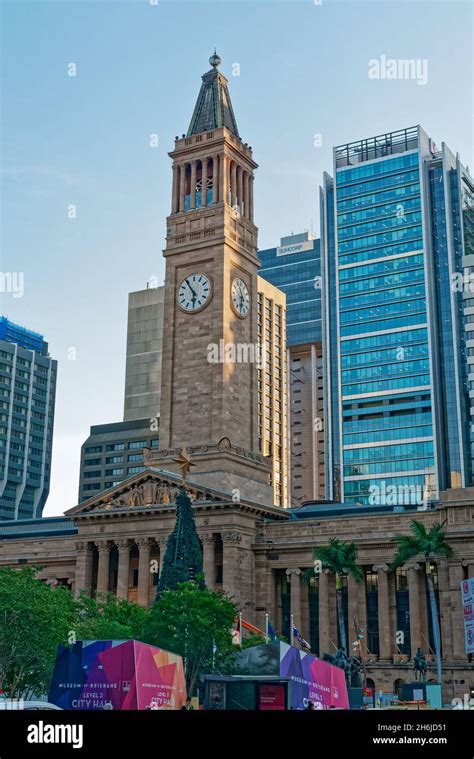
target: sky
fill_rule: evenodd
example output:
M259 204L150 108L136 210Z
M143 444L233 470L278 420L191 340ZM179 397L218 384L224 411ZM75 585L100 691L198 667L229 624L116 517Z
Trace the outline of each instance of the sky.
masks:
M319 232L318 189L324 171L332 172L332 147L420 123L439 147L444 140L466 165L473 166L472 5L466 2L409 1L265 0L182 0L54 0L1 0L2 21L1 86L2 125L1 232L1 271L23 273L24 294L1 293L0 313L43 334L59 364L51 489L44 516L60 514L77 503L80 450L92 424L122 421L128 292L143 289L152 278L163 283L165 220L171 201L171 162L168 156L176 136L186 133L207 62L215 47L222 60L241 137L252 146L258 166L255 184L255 213L260 249L277 245L281 236L306 230ZM420 76L409 79L373 78L374 62L381 59L417 59Z

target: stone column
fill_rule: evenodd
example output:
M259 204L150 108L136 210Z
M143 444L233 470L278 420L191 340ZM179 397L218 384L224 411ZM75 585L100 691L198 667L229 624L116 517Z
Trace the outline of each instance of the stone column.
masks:
M253 175L250 175L249 180L249 217L251 221L253 221L254 215L254 208L253 189L253 185L254 179Z
M130 541L126 539L116 541L119 556L118 565L117 590L117 598L128 599L129 576L130 560Z
M331 652L333 648L329 640L329 575L328 570L323 570L319 575L319 653L321 657L326 652Z
M303 637L309 642L310 640L310 619L309 596L309 587L308 583L301 580L301 626L300 630Z
M149 538L143 537L136 540L139 551L138 580L137 603L142 606L148 607L149 603L150 573L150 563L151 541Z
M184 163L179 166L180 171L179 194L179 211L182 212L184 211L185 203L185 186L186 168L186 164Z
M243 194L244 216L249 219L249 210L248 206L249 200L249 175L247 171L245 171L243 177Z
M163 565L166 548L168 538L161 537L156 540L156 542L159 546L159 571L161 575L163 569Z
M171 212L172 214L176 213L179 209L179 174L178 165L174 164L172 168L173 170L172 198L172 205Z
M223 154L220 158L219 173L219 200L225 203L228 203L228 161L227 157Z
M388 565L374 565L373 571L377 571L378 581L378 622L379 644L379 658L387 660L391 658L391 651L392 647L391 643L390 626L389 592L388 581Z
M208 588L214 589L216 577L215 560L215 536L211 533L205 533L199 537L201 537L203 548L203 567L205 579L205 582Z
M456 659L466 660L467 656L465 651L463 610L461 602L461 597L460 584L464 577L463 566L459 563L449 565L450 588L451 604L451 619L453 646L453 657Z
M273 626L277 625L277 615L276 610L277 606L276 591L276 575L274 570L267 568L266 577L266 608L270 621Z
M409 601L411 651L411 656L414 656L418 647L423 648L423 643L421 635L421 624L420 601L419 584L418 571L420 567L419 563L408 567L408 579Z
M348 647L350 652L352 650L350 646L349 641L355 639L354 618L360 626L359 617L359 584L350 574L347 577L348 607L348 634L349 634Z
M439 594L440 616L440 623L442 644L443 658L448 660L452 658L453 654L453 643L451 623L451 598L449 572L449 567L447 559L443 559L438 562L438 578Z
M238 565L238 559L239 547L242 540L242 536L240 532L232 530L221 532L223 547L223 590L231 596L235 596L240 593L236 581L236 569Z
M206 207L207 203L207 158L203 158L201 162L202 170L202 180L201 203L202 207Z
M75 579L75 595L78 596L83 591L90 595L92 582L92 570L93 556L92 545L86 542L78 542L75 547L77 556L76 560Z
M291 599L290 612L293 617L294 623L301 633L301 582L300 584L301 570L298 568L290 568L285 571L290 581L291 593ZM291 636L291 629L290 631L290 638Z
M99 554L97 586L97 592L109 592L109 582L110 560L110 556L111 546L108 541L103 540L96 543Z
M191 168L190 191L190 209L196 209L196 177L197 161L193 160L191 163Z
M212 203L217 203L219 198L219 180L218 159L218 155L216 154L212 157L213 165L213 180L212 199Z
M237 201L237 166L234 160L231 166L231 206L234 207Z
M237 198L238 202L239 210L242 215L243 211L243 172L241 167L238 167L237 176Z

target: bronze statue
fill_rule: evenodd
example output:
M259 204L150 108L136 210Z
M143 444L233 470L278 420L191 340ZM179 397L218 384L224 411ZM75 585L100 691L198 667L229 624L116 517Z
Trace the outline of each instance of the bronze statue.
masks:
M415 674L415 680L425 682L426 678L427 666L427 661L423 653L420 648L418 648L413 661L413 667Z

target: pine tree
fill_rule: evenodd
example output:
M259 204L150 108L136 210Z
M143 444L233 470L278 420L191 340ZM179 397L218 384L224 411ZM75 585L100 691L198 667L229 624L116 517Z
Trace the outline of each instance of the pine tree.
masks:
M180 487L176 503L176 521L174 529L168 540L158 587L158 597L164 590L175 589L179 583L191 580L196 581L204 589L202 555L200 541L196 530L194 513L192 507L191 501L184 487Z

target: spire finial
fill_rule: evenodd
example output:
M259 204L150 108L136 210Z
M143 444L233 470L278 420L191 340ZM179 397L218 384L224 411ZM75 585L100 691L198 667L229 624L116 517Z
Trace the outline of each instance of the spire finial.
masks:
M210 57L209 62L211 66L215 69L220 65L221 61L220 57L217 55L216 48L214 50L214 54Z

